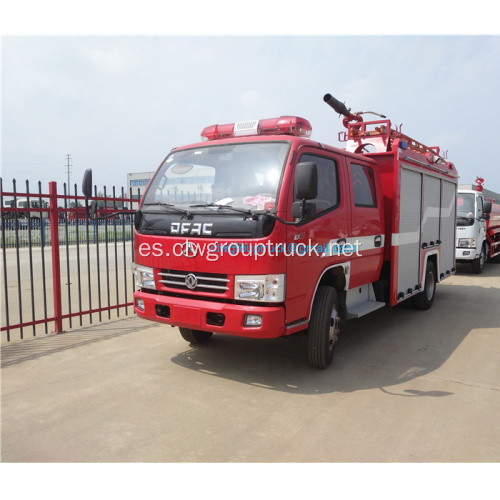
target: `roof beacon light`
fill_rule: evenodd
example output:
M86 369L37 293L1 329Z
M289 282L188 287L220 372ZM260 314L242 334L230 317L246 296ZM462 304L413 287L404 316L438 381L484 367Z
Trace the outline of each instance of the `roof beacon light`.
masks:
M255 120L222 125L213 125L204 128L201 134L202 140L212 140L229 138L242 136L261 135L278 135L285 134L300 137L311 137L312 129L310 122L306 119L295 116L282 116L278 118Z

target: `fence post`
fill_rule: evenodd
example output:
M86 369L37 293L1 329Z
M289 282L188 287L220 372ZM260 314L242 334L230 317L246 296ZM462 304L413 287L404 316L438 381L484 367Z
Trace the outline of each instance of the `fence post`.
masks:
M59 242L59 238L57 196L57 184L54 180L49 183L49 190L50 204L49 215L51 230L51 245L52 263L53 285L54 308L55 328L54 333L63 333L62 316L62 302L61 279L60 265Z

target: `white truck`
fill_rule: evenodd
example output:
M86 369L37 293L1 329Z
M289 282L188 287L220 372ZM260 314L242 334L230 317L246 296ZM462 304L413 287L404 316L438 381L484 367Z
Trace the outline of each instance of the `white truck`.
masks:
M476 178L477 187L471 184L459 184L457 194L457 222L456 245L456 263L470 263L473 273L481 274L484 264L488 261L500 262L500 194L483 188L484 179Z

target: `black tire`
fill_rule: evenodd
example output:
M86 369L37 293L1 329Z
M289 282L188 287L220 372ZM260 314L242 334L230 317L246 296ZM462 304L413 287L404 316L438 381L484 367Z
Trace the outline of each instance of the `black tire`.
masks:
M429 261L427 263L425 279L424 287L423 291L415 296L413 302L416 309L422 310L426 310L430 308L434 300L436 287L436 271L433 262Z
M195 344L199 344L207 342L212 336L214 332L209 332L197 330L194 330L186 328L179 328L182 337L188 342Z
M481 249L480 256L472 261L471 265L473 273L477 274L481 274L486 260L486 251L484 243Z
M324 369L328 367L333 358L336 343L338 339L339 329L338 298L336 290L329 286L320 286L317 291L312 308L311 320L309 324L308 333L308 354L309 362L313 367Z

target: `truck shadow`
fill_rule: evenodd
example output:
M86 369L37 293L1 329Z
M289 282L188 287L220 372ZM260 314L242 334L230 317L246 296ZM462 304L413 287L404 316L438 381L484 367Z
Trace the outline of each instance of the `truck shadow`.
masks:
M464 284L470 277L455 277L438 285L433 307L427 311L417 311L408 302L392 308L386 307L370 315L344 323L332 364L327 370L318 370L309 366L307 359L307 336L263 340L257 340L215 334L210 342L198 346L190 345L189 349L174 356L172 362L206 376L220 377L241 383L277 391L307 395L340 392L344 393L375 388L404 397L443 397L452 393L440 391L403 390L392 387L428 374L440 368L451 356L472 330L486 328L498 329L500 343L500 266L488 266L475 283L481 283L481 277L494 279L494 286L473 286ZM464 373L475 369L472 365L463 367Z

